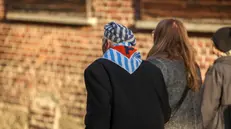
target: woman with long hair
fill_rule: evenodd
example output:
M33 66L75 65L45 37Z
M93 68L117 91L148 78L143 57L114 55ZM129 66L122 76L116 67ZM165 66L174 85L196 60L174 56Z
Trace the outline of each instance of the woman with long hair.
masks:
M148 54L147 60L155 65L160 68L164 77L168 92L169 96L169 102L172 110L172 114L170 120L166 125L165 129L196 129L201 128L200 98L201 94L200 91L201 81L201 77L199 68L196 63L195 58L195 52L193 48L189 43L189 39L186 28L184 27L183 23L178 20L174 19L167 19L160 21L156 28L153 32L153 38L154 44Z

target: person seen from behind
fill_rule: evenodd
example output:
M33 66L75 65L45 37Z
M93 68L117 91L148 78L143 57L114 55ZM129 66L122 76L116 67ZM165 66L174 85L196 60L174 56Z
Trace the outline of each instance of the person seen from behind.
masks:
M202 101L201 110L203 121L203 125L204 129L231 129L231 27L223 27L225 28L221 28L215 32L212 39L215 47L222 52L225 53L225 56L219 57L209 69L206 74L204 85L203 97Z
M186 28L184 27L183 23L178 20L174 19L164 19L158 23L157 27L153 32L153 40L154 44L148 54L147 60L161 69L162 71L169 96L169 100L172 111L171 117L169 121L164 128L168 129L200 129L201 127L200 101L201 91L201 79L200 70L197 64L196 65L194 50L190 44L189 39Z
M135 47L136 43L135 37L131 30L120 24L111 21L110 23L106 24L104 28L103 45L102 43L103 56L95 61L86 68L84 75L87 92L87 112L85 118L85 129L164 129L164 125L169 119L171 112L168 99L168 95L163 76L159 68L158 68L147 61L143 61L140 54Z

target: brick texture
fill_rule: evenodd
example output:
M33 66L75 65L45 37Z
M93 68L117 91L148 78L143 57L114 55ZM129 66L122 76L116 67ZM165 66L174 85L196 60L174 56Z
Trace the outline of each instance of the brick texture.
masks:
M85 113L86 93L83 76L83 71L89 64L102 55L101 48L101 39L103 32L103 25L111 21L115 21L130 27L134 25L135 10L133 0L92 0L93 16L97 18L98 22L96 26L65 26L41 24L23 23L12 23L0 22L0 85L1 89L0 94L0 102L9 105L16 105L28 109L28 124L24 129L71 129L77 127L74 129L84 129L84 124L83 119ZM217 56L216 51L212 46L210 39L199 35L195 37L191 37L191 41L197 52L197 61L201 68L203 78L207 69ZM142 54L144 60L152 45L151 30L150 33L136 31L137 47ZM3 0L0 0L0 18L4 17L4 11ZM3 128L11 129L11 126Z

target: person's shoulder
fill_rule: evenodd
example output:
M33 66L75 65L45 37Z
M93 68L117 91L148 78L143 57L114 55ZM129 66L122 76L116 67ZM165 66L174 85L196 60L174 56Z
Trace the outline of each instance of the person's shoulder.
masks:
M154 65L161 69L161 71L167 71L168 68L170 68L166 66L171 66L171 62L167 59L157 57L153 57L146 60L148 61Z
M143 64L142 62L141 67L145 69L150 72L156 72L154 73L158 72L161 72L160 68L157 66L153 64L149 61L145 60L143 60Z
M221 57L217 58L214 62L214 65L223 65L221 64L226 65L231 65L231 56L223 56L225 57Z
M162 62L161 60L163 59L155 57L151 57L146 60L150 62L153 64L158 64Z
M177 63L171 60L166 58L154 57L152 58L150 58L146 60L152 63L153 64L158 66L156 67L161 67L159 68L165 67L165 66L170 64L170 65L175 63Z
M220 57L216 59L212 65L210 65L206 73L206 75L212 74L214 72L219 72L217 73L221 72L221 68L223 68L225 64L224 65L223 58L224 57Z
M220 57L215 60L213 64L209 67L206 73L207 74L212 74L214 71L221 74L222 72L226 72L227 68L226 70L227 67L231 67L231 57L229 56L223 56L225 57Z
M231 66L231 57L229 56L223 56L225 57L220 57L216 59L212 65L211 64L210 69L216 69L217 70L226 66L227 65Z
M148 60L142 60L143 64L144 65L148 66L152 66L153 68L153 66L156 67L156 66L152 64L153 63Z
M144 60L141 66L140 66L143 71L145 74L146 75L149 77L150 77L150 79L156 82L159 82L164 81L164 76L161 69L157 66L146 60Z
M97 59L90 64L85 70L84 73L97 69L100 69L98 68L102 67L102 65L106 62L108 61L102 58L98 58L100 59Z

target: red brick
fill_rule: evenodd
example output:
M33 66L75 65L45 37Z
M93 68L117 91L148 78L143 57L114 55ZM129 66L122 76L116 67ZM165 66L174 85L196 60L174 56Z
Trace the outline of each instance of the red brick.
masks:
M207 56L206 58L205 56L205 61L211 64L212 63L213 63L215 59L213 57Z
M213 45L212 41L210 42L206 42L205 44L207 45L204 45L208 48L211 48Z
M201 48L201 50L200 54L203 55L207 55L207 53L208 53L206 48Z
M197 42L198 47L202 48L204 45L204 43L200 41Z
M207 67L207 65L203 63L199 64L199 67L202 69L206 69Z

